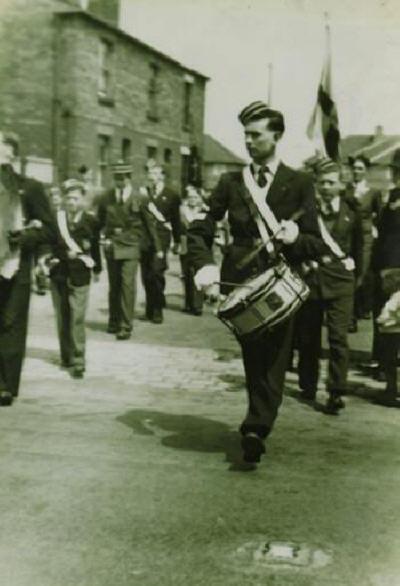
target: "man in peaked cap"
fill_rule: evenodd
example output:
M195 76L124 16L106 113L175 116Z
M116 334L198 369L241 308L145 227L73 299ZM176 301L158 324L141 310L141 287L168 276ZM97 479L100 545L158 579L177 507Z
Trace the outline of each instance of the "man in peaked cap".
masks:
M213 297L218 293L218 283L241 283L264 272L273 262L273 255L264 248L242 269L240 262L259 246L260 236L256 219L258 209L254 212L249 204L252 197L250 190L259 195L270 207L281 227L280 235L276 237L277 247L286 257L289 263L295 264L323 254L325 246L320 237L313 185L307 175L289 168L280 159L277 148L285 129L284 118L281 112L271 109L265 102L257 101L244 108L239 115L239 119L244 128L245 143L252 162L242 171L236 171L223 174L209 200L210 210L204 219L192 223L188 235L188 245L191 261L196 271L195 280L197 286ZM271 431L281 403L285 376L291 345L292 319L276 327L273 332L263 333L254 341L240 340L245 371L248 396L248 409L240 429L244 460L251 463L258 462L265 450L264 441ZM221 272L215 263L211 252L216 223L222 220L227 212L233 241L224 257ZM233 287L222 284L221 293L228 294ZM291 220L292 215L303 213L297 223Z
M146 206L147 202L138 195L134 194L131 182L131 167L120 160L113 168L114 187L105 194L99 204L98 213L100 229L104 231L105 241L105 252L109 282L109 310L108 333L116 334L117 340L126 340L130 338L133 327L134 310L136 295L136 281L140 252L140 246L145 234L151 241L157 254L161 254L161 249L153 220Z
M65 209L60 209L56 212L57 228L57 237L56 242L52 249L52 255L48 261L50 270L52 298L55 311L59 342L62 367L71 369L70 373L73 378L83 378L85 371L85 351L86 341L85 322L91 281L93 276L98 275L101 271L101 258L99 244L99 232L96 217L92 214L85 210L85 202L86 192L84 183L74 179L68 179L63 185Z

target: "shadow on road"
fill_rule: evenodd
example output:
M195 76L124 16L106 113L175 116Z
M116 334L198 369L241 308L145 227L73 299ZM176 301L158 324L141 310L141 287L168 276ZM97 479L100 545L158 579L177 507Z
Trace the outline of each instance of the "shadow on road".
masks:
M116 418L118 421L131 428L135 434L158 436L163 446L180 450L208 453L224 453L232 471L240 466L241 457L239 435L226 424L218 421L191 415L166 413L148 410L131 410Z
M106 321L102 322L92 321L88 320L90 321L86 321L86 327L92 331L105 332L107 331L107 323Z

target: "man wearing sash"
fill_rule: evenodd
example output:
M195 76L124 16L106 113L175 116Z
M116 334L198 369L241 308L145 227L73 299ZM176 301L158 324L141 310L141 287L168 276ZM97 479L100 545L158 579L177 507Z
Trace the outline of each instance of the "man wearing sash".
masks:
M136 284L137 272L143 239L147 240L156 257L163 257L153 217L147 208L147 199L140 195L134 194L131 181L131 167L123 162L117 162L113 168L115 186L103 195L98 207L98 216L100 229L104 231L105 241L105 252L109 284L109 309L108 332L115 334L118 340L128 340L131 336L133 325L134 311L136 296Z
M41 184L34 180L22 177L14 172L12 165L17 154L18 144L16 137L11 134L0 132L0 406L10 405L18 394L26 341L30 295L32 262L34 254L39 252L39 248L54 237L54 223L48 201Z
M349 352L347 338L348 327L351 321L355 280L362 273L363 251L363 228L360 212L350 205L342 194L343 186L340 180L340 167L329 159L323 159L318 165L316 171L317 178L316 182L319 207L319 220L321 235L329 250L321 258L318 264L314 262L306 280L312 292L297 316L297 337L299 353L298 373L299 373L300 398L306 401L314 402L316 396L319 374L319 365L321 350L321 332L324 313L326 317L329 347L329 357L327 387L329 396L324 412L335 416L345 405L341 397L346 391Z
M56 213L58 232L57 242L53 249L54 255L50 262L51 290L56 316L62 367L71 369L72 378L83 378L85 370L85 322L92 271L97 276L101 270L101 259L99 245L99 234L97 221L93 214L84 211L85 186L74 178L65 182L63 186L65 202L65 209L59 209Z
M156 324L161 324L163 320L163 309L165 305L165 272L167 268L167 257L172 239L174 243L173 252L177 254L180 238L180 200L178 194L165 185L165 173L163 167L154 163L148 166L148 182L147 191L149 198L148 210L152 214L163 254L161 258L155 254L154 246L142 247L141 264L142 279L146 297L146 309L143 319L151 321Z
M230 292L232 283L240 283L265 271L274 261L277 252L282 252L290 263L297 264L306 259L318 257L326 248L320 237L314 192L310 179L304 174L290 168L280 161L276 148L284 132L284 119L282 113L271 109L264 102L253 102L240 113L239 119L244 127L245 143L253 163L243 170L223 174L209 201L210 210L204 220L193 222L188 232L188 245L192 263L197 271L195 278L196 285L212 297L218 294L218 282L222 283L221 291L224 295ZM271 431L282 399L285 372L287 368L291 343L292 319L278 326L273 332L262 333L256 340L240 340L244 364L248 397L248 410L240 429L245 462L258 462L265 450L264 441ZM222 219L227 211L233 243L226 250L220 272L213 259L212 246L216 223ZM280 230L273 247L264 248L241 269L241 261L259 246L261 232L266 228L269 234ZM302 212L297 224L289 218L300 216Z

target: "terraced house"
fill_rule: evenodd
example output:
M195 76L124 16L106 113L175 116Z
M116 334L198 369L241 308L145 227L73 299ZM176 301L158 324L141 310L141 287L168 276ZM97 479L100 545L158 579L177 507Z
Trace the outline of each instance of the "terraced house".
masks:
M207 77L142 42L119 28L119 0L4 0L0 6L0 118L3 127L17 132L21 139L23 165L27 174L35 176L47 183L74 175L82 164L92 170L97 186L107 186L110 180L110 163L121 158L132 166L134 183L142 183L145 164L149 157L167 165L172 185L177 189L189 181L199 181L202 157L205 92Z

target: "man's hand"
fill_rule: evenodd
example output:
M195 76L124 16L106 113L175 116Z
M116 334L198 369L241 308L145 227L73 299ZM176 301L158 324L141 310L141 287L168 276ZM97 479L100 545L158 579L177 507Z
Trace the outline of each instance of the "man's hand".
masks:
M43 226L43 224L41 220L37 219L33 219L24 227L27 229L41 229Z
M163 251L159 250L160 251L157 251L155 256L157 257L155 258L162 260L164 258L164 254Z
M352 257L347 257L342 261L345 268L348 272L354 271L355 267L355 263Z
M288 245L293 244L297 239L299 234L299 230L298 226L294 221L290 220L282 220L280 224L281 230L276 236L276 240L281 241L283 244Z
M195 274L194 279L195 285L198 290L202 290L206 296L212 301L216 301L219 297L219 289L220 273L219 268L215 265L205 265Z

